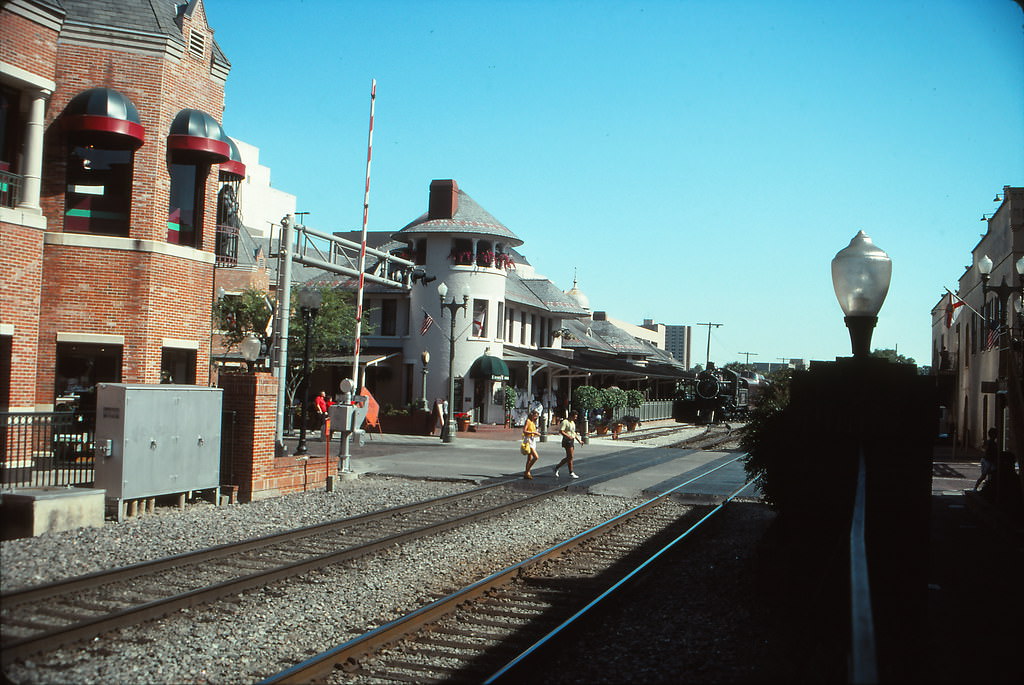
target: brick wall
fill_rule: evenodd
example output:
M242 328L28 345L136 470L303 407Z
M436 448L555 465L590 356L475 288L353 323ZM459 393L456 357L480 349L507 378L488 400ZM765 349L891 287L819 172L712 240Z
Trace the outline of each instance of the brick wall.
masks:
M35 401L34 391L37 372L36 345L39 327L39 309L38 305L42 276L41 260L43 232L38 229L0 222L0 272L5 280L4 293L0 301L0 322L13 326L10 390L7 403L10 408L25 410L32 408Z
M17 304L18 320L4 312L4 322L14 321L19 339L23 330L30 334L14 350L11 403L47 405L53 401L57 332L124 335L122 381L159 383L163 338L172 338L196 342L196 382L207 383L213 291L217 181L217 166L212 167L206 183L201 249L209 260L156 252L139 240L166 243L170 188L170 171L166 142L172 120L182 108L201 109L220 121L224 106L223 84L211 77L209 51L203 59L186 52L180 59L167 54L148 54L105 46L57 42L55 33L43 28L4 12L0 48L4 60L53 78L57 84L46 111L41 205L51 233L64 232L67 142L59 118L69 100L83 90L103 85L125 94L137 107L145 133L145 143L135 152L129 239L50 242L40 248L41 240L27 241L2 264L42 286L34 307L31 287ZM206 20L200 13L185 21L185 36L194 25L204 29ZM43 311L41 326L32 321L33 312ZM207 34L207 52L212 44L212 33ZM10 232L10 241L21 237Z
M239 486L239 499L244 502L262 499L305 490L324 488L327 474L337 474L337 458L331 458L326 465L324 457L312 457L307 461L288 456L274 457L274 438L276 414L277 380L269 373L225 374L219 376L219 385L224 391L224 410L236 413L230 453L223 458L222 479L223 484Z
M7 63L53 81L57 39L57 31L43 26L24 17L16 15L8 11L0 11L0 61Z

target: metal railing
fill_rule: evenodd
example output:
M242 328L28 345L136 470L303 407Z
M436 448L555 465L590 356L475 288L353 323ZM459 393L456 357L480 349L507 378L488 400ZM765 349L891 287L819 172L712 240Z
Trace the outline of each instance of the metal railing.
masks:
M239 230L237 227L226 225L216 225L216 267L233 267L237 265Z
M850 534L850 607L851 625L849 663L849 682L860 685L878 683L877 651L866 538L866 471L864 455L860 450L857 485Z
M646 401L639 407L626 407L614 410L612 418L615 420L620 419L624 416L633 416L638 417L641 422L646 421L653 421L673 418L673 400L654 400L650 401Z
M23 176L6 171L0 169L0 206L10 208L14 208L19 200L21 193L21 189L23 182Z
M0 412L0 485L4 489L67 486L91 487L95 481L93 444L95 419L94 413L53 412L43 413Z

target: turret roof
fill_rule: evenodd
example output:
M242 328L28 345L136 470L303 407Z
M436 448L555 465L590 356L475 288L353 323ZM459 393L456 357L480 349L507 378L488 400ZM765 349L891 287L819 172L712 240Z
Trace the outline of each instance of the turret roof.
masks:
M458 193L458 204L453 218L429 218L429 213L425 213L396 233L394 237L426 234L451 234L484 235L500 237L510 246L522 245L523 241L477 203L470 196L460 189Z

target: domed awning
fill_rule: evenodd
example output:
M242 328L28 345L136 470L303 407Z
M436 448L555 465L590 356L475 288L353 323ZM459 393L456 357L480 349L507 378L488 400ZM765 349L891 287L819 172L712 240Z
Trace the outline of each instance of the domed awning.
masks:
M62 116L62 124L72 141L93 144L114 149L136 149L144 143L145 133L137 109L128 97L113 89L104 87L97 87L83 91L71 99L66 107Z
M219 181L233 181L244 180L246 173L246 169L245 165L241 160L240 152L235 144L230 138L226 136L226 140L230 149L230 159L222 163L219 168Z
M509 378L509 370L507 365L502 359L489 355L486 353L473 362L469 372L470 378L497 381L507 381Z
M167 141L168 149L174 161L185 163L201 163L218 164L230 160L230 146L221 125L210 115L198 109L183 109L173 119Z

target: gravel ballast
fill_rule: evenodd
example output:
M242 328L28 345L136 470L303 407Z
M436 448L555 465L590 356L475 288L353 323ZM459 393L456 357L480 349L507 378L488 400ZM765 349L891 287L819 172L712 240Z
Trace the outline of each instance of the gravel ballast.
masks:
M84 646L80 644L5 667L5 675L16 683L93 683L97 682L198 683L245 683L260 679L512 563L629 508L635 501L581 494L564 494L492 520L476 523L370 557L341 564L210 605L176 613L157 621L116 631L116 641L97 640ZM429 482L387 478L363 478L342 483L334 493L310 492L243 505L224 506L191 505L183 512L170 508L126 522L2 543L3 588L12 589L389 507L470 489L466 483Z

